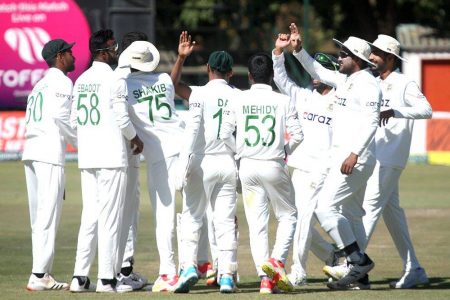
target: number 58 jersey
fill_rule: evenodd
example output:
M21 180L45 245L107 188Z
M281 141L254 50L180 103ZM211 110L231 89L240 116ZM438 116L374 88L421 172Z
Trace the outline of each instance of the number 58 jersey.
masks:
M174 87L171 79L169 75L165 73L157 73L141 72L139 71L128 74L126 81L128 93L129 114L139 136L144 143L144 153L146 160L153 163L178 154L181 147L180 141L185 127L184 123L177 113L175 108L174 99Z

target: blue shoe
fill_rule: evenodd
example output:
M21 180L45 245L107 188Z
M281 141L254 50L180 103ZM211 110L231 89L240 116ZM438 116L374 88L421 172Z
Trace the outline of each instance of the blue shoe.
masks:
M220 287L220 292L223 293L232 293L236 292L237 288L233 280L233 277L230 275L222 275L219 283Z
M188 293L193 286L198 282L198 276L196 268L193 266L189 266L181 272L180 276L178 280L177 286L174 291L174 293Z

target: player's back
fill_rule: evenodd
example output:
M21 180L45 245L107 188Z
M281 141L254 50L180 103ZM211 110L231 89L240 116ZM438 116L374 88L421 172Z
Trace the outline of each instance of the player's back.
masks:
M128 93L128 101L130 105L130 117L140 137L143 141L145 145L144 150L147 153L146 158L154 162L177 154L180 149L180 140L184 127L184 123L178 114L175 108L174 97L174 87L169 75L165 73L133 72L126 78Z
M289 112L289 97L275 92L272 90L271 86L263 84L253 84L251 89L242 92L233 104L236 121L237 133L236 137L237 151L237 155L242 158L248 158L265 160L278 159L283 159L285 155L284 147L285 141L286 123L286 119Z
M229 106L235 95L239 93L239 90L232 87L223 79L216 79L208 82L205 86L197 88L193 90L189 100L189 105L190 109L187 124L187 128L195 127L198 131L193 148L193 153L200 154L208 154L231 153L231 151L220 138L220 131L222 124L224 109Z
M125 97L127 95L121 94L114 95L114 90L118 90L121 84L125 85L125 81L119 81L113 71L106 63L94 62L92 67L87 70L79 77L74 86L74 104L72 107L72 119L75 123L77 127L78 145L78 154L79 168L114 168L127 166L125 140L116 122L116 117L113 111L112 102L114 97Z

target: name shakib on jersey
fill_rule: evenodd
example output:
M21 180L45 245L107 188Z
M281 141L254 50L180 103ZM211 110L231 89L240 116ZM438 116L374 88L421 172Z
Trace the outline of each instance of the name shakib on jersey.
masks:
M144 87L141 89L133 90L133 92L132 93L135 98L136 99L140 99L143 95L144 97L149 95L165 93L167 90L165 84L159 84L157 85L150 86L148 87Z
M275 114L277 109L277 106L273 105L244 105L243 108L243 114Z
M303 114L303 119L310 121L316 121L322 124L331 125L331 122L332 118L330 117L325 116L307 112L305 111Z
M90 84L86 84L80 83L79 85L78 83L77 92L80 93L84 93L88 92L92 93L96 93L98 92L101 85L102 84L96 83Z

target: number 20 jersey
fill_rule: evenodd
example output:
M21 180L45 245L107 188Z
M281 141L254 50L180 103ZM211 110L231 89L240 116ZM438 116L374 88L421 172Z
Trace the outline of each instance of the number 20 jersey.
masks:
M128 74L126 80L128 92L129 114L139 136L144 143L144 154L147 161L153 163L178 154L181 147L181 141L184 128L184 122L177 113L175 109L174 98L175 93L173 84L169 75L165 73L152 73L139 71Z

